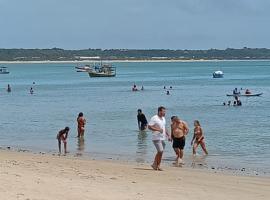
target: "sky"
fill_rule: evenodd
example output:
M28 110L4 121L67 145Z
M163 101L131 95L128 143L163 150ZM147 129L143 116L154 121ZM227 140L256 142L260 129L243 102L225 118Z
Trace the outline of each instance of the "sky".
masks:
M48 48L81 49L94 48L111 49L115 48L126 49L207 49L214 48L218 49L252 47L253 48L270 48L270 0L0 0L0 48Z

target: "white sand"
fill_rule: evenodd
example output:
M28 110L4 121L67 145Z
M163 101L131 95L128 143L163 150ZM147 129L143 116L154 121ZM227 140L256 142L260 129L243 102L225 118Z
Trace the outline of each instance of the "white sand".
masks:
M63 200L106 199L110 200L115 199L119 200L126 199L149 199L162 200L166 199L183 200L222 200L255 200L269 199L270 195L270 178L234 176L228 175L211 173L206 171L191 170L171 167L165 167L163 172L154 171L147 165L133 165L117 163L105 161L81 160L77 158L52 156L50 155L40 155L29 153L22 153L7 151L0 151L0 200L7 200L19 199L24 200Z

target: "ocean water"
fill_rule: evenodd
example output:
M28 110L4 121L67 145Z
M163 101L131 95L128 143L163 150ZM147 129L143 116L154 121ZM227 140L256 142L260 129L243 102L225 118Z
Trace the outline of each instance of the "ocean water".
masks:
M137 109L141 108L149 120L157 111L157 107L163 104L167 109L166 117L169 128L170 116L175 115L188 122L191 129L186 141L185 156L186 166L199 166L207 168L236 169L243 169L265 174L270 174L270 61L221 61L219 62L175 62L135 63L113 63L117 68L117 76L113 78L91 78L85 73L77 73L74 68L75 64L5 64L11 73L7 75L0 75L0 146L4 147L8 146L36 151L57 152L57 142L55 138L58 131L66 126L70 126L71 130L68 141L68 150L75 155L79 153L93 158L110 159L118 159L146 163L151 163L156 149L152 144L150 131L141 133L138 131L136 117ZM200 155L194 161L191 156L192 149L190 143L193 133L193 121L196 119L200 120L205 135L209 156L203 158L201 148L197 148ZM232 100L232 97L226 97L226 93L231 93L235 87L242 88L248 88L253 92L263 92L264 94L260 97L241 98L243 107L221 106L224 101ZM85 137L84 141L76 139L76 118L79 112L83 112L87 120ZM172 163L175 156L170 143L168 141L163 159L168 164ZM212 72L220 69L224 71L225 75L224 79L212 79ZM145 91L131 92L131 87L135 82L139 88L144 85ZM162 86L172 86L171 95L167 95ZM13 88L11 93L6 92L7 83ZM29 94L30 87L34 87L34 95Z

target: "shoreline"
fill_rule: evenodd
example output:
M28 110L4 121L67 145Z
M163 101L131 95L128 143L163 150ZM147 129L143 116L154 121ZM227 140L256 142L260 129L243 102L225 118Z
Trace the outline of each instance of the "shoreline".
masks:
M164 63L177 62L216 62L247 62L266 61L264 62L270 61L270 60L266 59L250 60L226 60L228 59L220 60L207 60L203 59L199 60L179 60L175 59L169 60L164 59L158 60L150 59L134 60L130 60L126 59L128 60L102 60L103 62L112 63L149 63L166 62ZM77 63L97 62L100 62L100 60L84 60L76 61L78 60L62 61L49 61L43 60L45 61L0 61L0 64L58 64Z
M107 161L87 160L66 156L55 156L44 154L36 154L25 152L16 152L0 150L1 179L0 180L1 187L0 194L3 199L44 199L48 200L53 199L130 199L187 199L191 200L204 199L226 199L237 200L240 198L247 200L251 200L255 199L264 200L268 199L270 194L270 179L265 177L257 177L235 176L224 174L174 167L168 167L164 166L164 171L159 172L151 169L149 165L141 164L135 164Z
M248 177L261 177L270 178L270 172L260 169L250 168L244 165L235 167L230 166L226 165L216 165L208 163L204 160L207 157L203 156L198 156L194 158L191 156L186 155L184 160L185 164L181 166L182 169L191 170L199 170L203 172L209 173L213 173L237 176ZM137 165L145 165L149 166L153 163L148 160L143 162L139 162L135 160L128 159L129 155L115 154L104 153L96 152L67 152L69 153L64 157L69 158L73 158L81 160L95 160L103 162L110 161L110 162L130 164ZM22 147L16 146L18 147L8 146L0 146L0 152L26 153L35 155L39 155L58 156L57 150L50 150L50 151L43 149L27 149L27 147ZM172 156L165 155L162 160L162 166L169 168L173 168L177 167L173 164L175 158Z

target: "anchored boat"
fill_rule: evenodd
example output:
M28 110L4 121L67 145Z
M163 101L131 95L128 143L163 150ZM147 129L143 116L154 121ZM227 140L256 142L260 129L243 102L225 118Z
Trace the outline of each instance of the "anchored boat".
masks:
M115 77L116 75L116 67L113 67L112 64L103 64L101 63L100 65L96 65L92 67L92 69L88 71L89 76L92 77Z
M224 74L222 71L215 71L213 74L213 78L223 78Z
M7 68L8 67L0 67L0 74L9 74L10 73Z
M249 94L242 94L238 93L240 94L225 94L228 96L233 96L236 97L234 96L241 97L254 97L263 95L263 93Z

